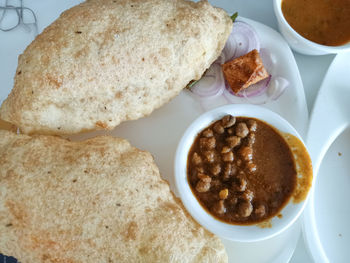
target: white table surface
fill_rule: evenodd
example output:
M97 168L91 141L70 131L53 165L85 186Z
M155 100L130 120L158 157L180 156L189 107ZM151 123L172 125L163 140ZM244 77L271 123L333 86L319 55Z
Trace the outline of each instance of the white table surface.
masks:
M303 82L309 113L312 109L318 91L320 87L325 74L335 55L315 56L306 56L294 52L294 54L300 73ZM240 16L252 19L278 30L277 25L277 21L273 11L273 0L209 0L213 5L221 7L231 13L238 12ZM24 0L24 5L32 8L35 12L45 9L45 13L38 18L39 32L43 29L43 25L48 19L52 19L51 11L57 14L64 10L64 5L67 8L75 4L78 0L63 0L58 6L58 0L37 0L32 2L28 0ZM290 262L294 263L298 262L313 262L306 250L302 237L300 237L296 250ZM10 65L6 68L0 68L0 75L1 85L11 85L14 77L8 78L14 75L16 65ZM0 31L0 59L9 55L5 50L1 50L1 40L12 32L5 33ZM14 0L10 0L10 3L17 5L18 1ZM4 0L0 0L0 5L4 5ZM21 47L18 51L21 53ZM12 62L16 63L17 59Z

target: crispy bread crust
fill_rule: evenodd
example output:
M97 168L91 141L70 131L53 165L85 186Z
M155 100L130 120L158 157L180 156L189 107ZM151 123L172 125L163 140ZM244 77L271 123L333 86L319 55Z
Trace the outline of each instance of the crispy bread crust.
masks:
M232 21L225 11L213 7L206 1L194 2L182 0L91 0L76 6L62 13L60 17L49 26L30 44L19 58L14 88L0 109L0 118L16 125L25 133L54 134L71 134L100 129L112 129L122 121L136 119L148 115L155 109L166 103L180 92L191 80L200 78L203 73L220 54L232 28Z
M133 148L126 140L105 136L98 137L80 142L71 142L54 136L28 136L0 130L0 253L15 257L22 262L186 262L227 262L227 256L220 240L196 223L185 210L182 204L171 192L168 183L161 179L158 169L150 153Z

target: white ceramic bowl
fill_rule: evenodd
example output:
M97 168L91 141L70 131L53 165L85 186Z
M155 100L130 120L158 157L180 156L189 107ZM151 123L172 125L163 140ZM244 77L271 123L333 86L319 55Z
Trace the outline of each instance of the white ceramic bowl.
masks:
M278 23L279 30L287 41L293 50L300 53L308 55L322 55L350 51L350 43L340 46L329 46L318 44L307 39L302 36L293 29L286 20L282 12L281 8L281 4L282 0L274 0L274 10Z
M243 116L256 118L262 120L283 132L289 133L297 137L302 141L301 137L293 127L285 120L277 114L260 106L240 104L232 104L223 106L207 112L198 117L188 128L181 139L178 146L175 157L175 177L176 185L183 203L186 208L189 212L200 224L213 233L219 236L230 240L244 242L251 242L263 240L275 236L283 231L293 224L303 211L306 201L296 204L291 201L281 210L282 218L275 217L270 220L272 227L263 228L256 225L233 225L222 222L216 219L203 209L192 192L188 182L186 169L188 153L196 136L205 128L215 121L220 119L224 116L228 114L235 116Z

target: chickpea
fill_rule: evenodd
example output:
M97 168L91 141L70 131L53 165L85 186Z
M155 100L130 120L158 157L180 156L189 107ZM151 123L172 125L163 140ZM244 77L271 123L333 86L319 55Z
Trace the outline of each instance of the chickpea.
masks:
M202 159L198 153L196 152L195 152L192 157L192 161L194 165L198 165L202 163Z
M200 180L200 182L199 180L196 186L196 190L199 192L207 192L210 188L210 183Z
M227 146L224 146L221 151L221 153L227 153L231 151L231 148Z
M233 116L231 115L227 115L223 117L221 121L224 128L228 128L234 125L236 121L236 118Z
M198 174L197 177L202 181L210 183L211 181L211 177L208 176L204 174Z
M214 134L212 130L210 129L205 129L207 130L203 131L203 133L202 133L204 137L208 137L207 138L214 136Z
M248 189L246 189L242 196L243 199L247 201L252 201L254 197L254 193Z
M215 164L217 165L212 166L210 170L211 170L211 173L215 176L219 175L219 174L221 171L221 166L219 164Z
M247 140L248 144L249 145L253 145L255 142L256 138L254 133L250 133L248 136L248 142Z
M214 149L216 146L216 141L215 137L211 137L209 138L200 138L199 142L201 150L202 149Z
M223 126L218 122L214 125L214 126L213 128L216 133L219 134L223 134L224 132L225 131Z
M227 138L226 137L226 141L228 145L228 147L233 148L239 145L241 141L241 138L240 138L236 136L231 136Z
M247 201L242 201L244 202L239 203L238 208L238 212L240 216L245 217L249 217L251 214L253 210L253 206L252 206L251 202Z
M249 129L249 131L254 132L257 130L257 122L254 120L248 120L247 123L247 125Z
M248 161L252 160L253 156L253 150L252 148L248 146L244 146L239 149L239 153L243 160Z
M225 162L231 162L235 159L234 158L233 152L230 151L230 152L222 154L222 160Z
M244 178L240 178L239 180L238 178L238 181L233 183L233 188L234 190L239 192L243 192L245 191L247 186L247 182Z
M223 180L226 181L229 179L232 173L232 167L231 163L226 163L228 164L225 164L223 175Z
M214 151L206 151L202 154L204 155L207 162L209 163L213 163L215 160L215 155Z
M235 132L236 130L236 135L242 138L246 137L248 135L249 131L248 127L247 127L246 123L242 122L241 122L237 124L236 127Z
M214 213L218 214L222 214L226 212L226 209L224 205L224 200L222 200L218 201L218 202L214 204L213 209Z
M204 173L204 167L202 166L197 166L196 168L196 172L199 173Z
M255 208L254 213L256 216L260 217L260 218L265 216L266 212L266 209L264 205L262 204L259 205Z

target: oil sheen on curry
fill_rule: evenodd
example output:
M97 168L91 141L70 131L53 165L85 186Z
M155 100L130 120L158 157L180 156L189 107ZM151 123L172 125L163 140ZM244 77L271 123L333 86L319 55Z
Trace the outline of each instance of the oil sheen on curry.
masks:
M283 0L281 6L283 14L285 18L292 28L304 37L319 44L331 46L339 46L348 43L350 40L350 0Z
M226 223L244 225L260 223L277 215L295 193L299 195L294 197L295 201L300 201L305 198L307 192L311 186L312 174L311 162L306 150L304 151L306 158L306 169L309 175L299 182L298 176L298 169L291 148L282 135L277 130L266 123L255 118L241 117L235 117L228 115L208 126L197 135L188 155L187 170L188 180L193 193L202 206L214 217Z

